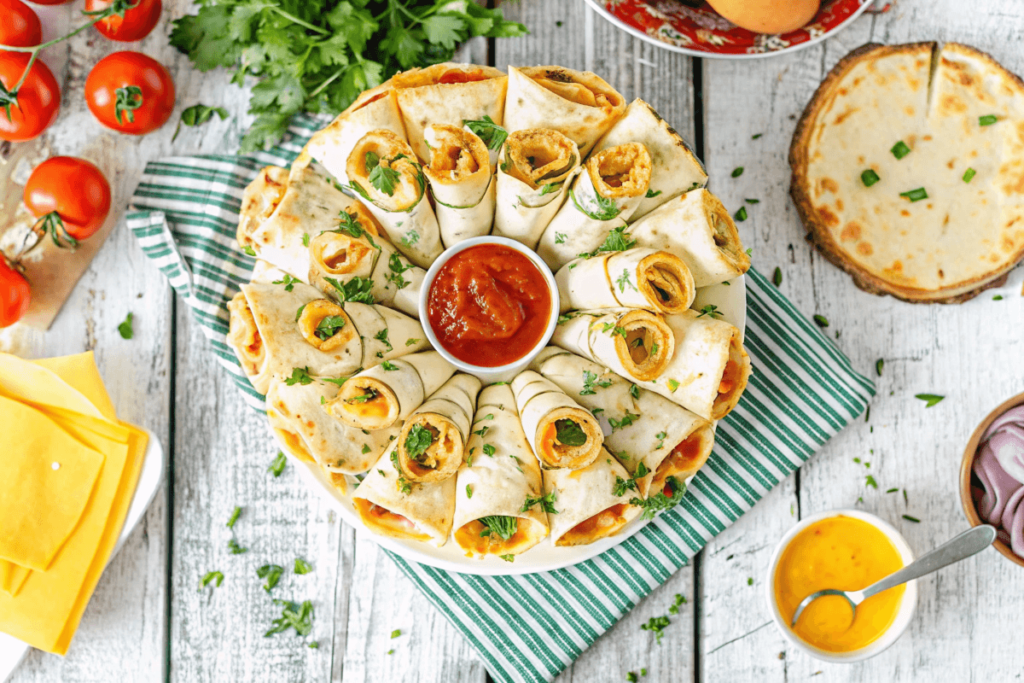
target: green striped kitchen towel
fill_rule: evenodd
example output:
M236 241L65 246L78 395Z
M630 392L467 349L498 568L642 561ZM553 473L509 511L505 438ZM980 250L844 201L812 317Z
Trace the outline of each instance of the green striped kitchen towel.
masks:
M550 681L647 594L663 582L848 423L863 412L875 390L871 382L852 368L847 358L756 271L747 274L748 311L745 340L754 368L749 387L738 407L718 427L715 447L707 465L694 479L680 506L662 515L624 543L591 560L559 571L522 576L487 577L459 574L409 562L393 554L393 560L463 634L483 658L494 679L503 683ZM324 125L322 118L297 117L285 141L268 152L245 156L208 156L170 158L149 163L134 196L127 222L145 253L153 259L201 325L221 365L233 376L247 402L262 411L263 399L249 384L224 339L228 326L227 302L247 280L255 261L238 250L234 238L242 190L263 165L288 165L311 133Z

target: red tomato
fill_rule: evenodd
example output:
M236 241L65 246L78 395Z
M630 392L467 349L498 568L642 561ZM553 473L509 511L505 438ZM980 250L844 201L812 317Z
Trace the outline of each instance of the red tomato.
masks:
M66 4L74 0L32 0L35 4L51 6L58 5Z
M149 56L137 52L124 51L111 54L98 62L88 75L85 86L85 97L90 110L100 123L116 131L136 135L143 135L159 128L170 118L175 102L175 88L170 74L164 66Z
M10 106L10 115L0 106L0 139L15 142L33 139L42 133L56 118L59 112L61 99L59 87L52 73L46 65L37 60L33 65L25 82L20 86L17 96L18 102ZM28 64L30 58L27 53L0 51L0 81L9 91L16 85Z
M97 30L108 39L123 42L129 42L141 40L149 34L159 21L162 9L162 0L135 0L132 8L126 11L123 17L115 15L102 20L94 25ZM113 3L109 0L85 0L85 11L90 12L105 10Z
M4 257L0 256L0 328L6 327L18 321L24 314L28 308L31 300L28 282L23 275L10 265Z
M111 192L109 183L101 171L92 163L80 158L60 156L46 160L34 169L24 189L24 203L38 219L56 210L68 234L78 240L88 238L102 226L109 212L111 204Z
M31 8L19 0L0 0L0 45L23 47L29 47L37 45L42 41L41 25L37 15Z

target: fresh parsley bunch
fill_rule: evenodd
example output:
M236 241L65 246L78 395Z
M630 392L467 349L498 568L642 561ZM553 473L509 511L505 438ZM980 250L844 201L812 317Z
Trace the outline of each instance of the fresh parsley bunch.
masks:
M468 0L199 0L199 12L175 20L170 43L187 55L201 72L224 66L234 71L231 81L242 86L247 75L259 79L252 90L249 112L258 117L242 140L242 151L254 151L280 141L292 116L301 111L338 114L364 90L375 87L400 70L451 60L458 44L471 36L510 37L527 34L524 25L504 20L500 10L484 8Z

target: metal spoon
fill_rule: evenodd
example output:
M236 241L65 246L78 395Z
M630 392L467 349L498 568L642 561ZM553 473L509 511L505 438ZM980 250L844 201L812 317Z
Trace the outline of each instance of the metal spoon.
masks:
M997 537L997 529L990 525L981 525L970 529L962 533L898 571L859 591L845 591L833 589L820 590L804 598L798 606L790 623L794 628L800 616L808 605L817 598L828 595L836 595L845 598L855 615L856 607L866 599L887 589L931 573L949 565L975 555L991 545Z

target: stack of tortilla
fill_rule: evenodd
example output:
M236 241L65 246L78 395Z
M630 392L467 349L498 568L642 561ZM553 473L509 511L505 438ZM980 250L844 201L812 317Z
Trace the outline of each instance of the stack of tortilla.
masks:
M287 454L322 473L370 531L393 539L455 546L459 555L509 562L539 546L567 547L591 544L620 534L636 518L649 519L677 504L713 449L714 424L737 405L751 370L740 330L720 319L713 307L692 309L702 289L740 277L751 265L729 211L706 189L707 175L687 144L648 104L639 99L629 103L598 75L555 66L511 68L509 75L491 67L445 63L404 72L365 93L308 143L290 168L265 167L243 193L237 236L239 248L258 258L252 278L231 301L227 341L256 390L266 395L268 422ZM486 234L512 238L536 250L555 272L562 314L550 344L519 375L489 385L457 368L427 342L419 304L425 272L446 248Z

